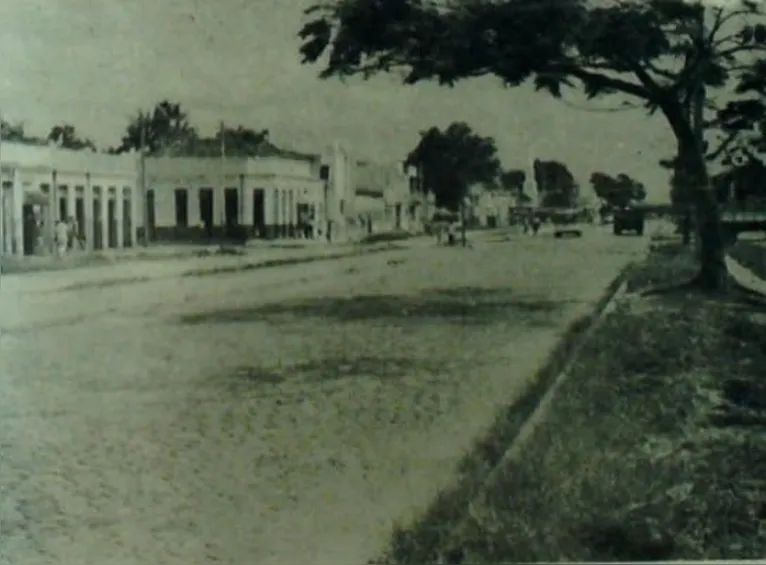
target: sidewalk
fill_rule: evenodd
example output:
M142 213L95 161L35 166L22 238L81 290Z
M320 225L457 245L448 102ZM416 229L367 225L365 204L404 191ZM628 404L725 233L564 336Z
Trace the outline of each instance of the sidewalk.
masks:
M11 271L3 276L3 289L11 292L15 289L25 292L43 292L74 287L135 282L143 282L154 279L179 277L193 273L201 275L227 269L251 269L259 265L285 261L327 260L388 250L405 249L422 246L432 242L430 238L415 237L410 240L365 245L353 244L311 244L304 246L291 245L287 242L282 244L239 247L236 254L221 253L219 246L167 246L152 248L143 248L93 257L65 258L46 257L32 258L60 264L47 269L41 267L21 273Z

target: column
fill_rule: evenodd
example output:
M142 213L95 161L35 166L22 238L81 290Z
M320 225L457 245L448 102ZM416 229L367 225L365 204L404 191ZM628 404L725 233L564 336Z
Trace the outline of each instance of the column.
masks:
M254 219L253 206L254 192L252 188L243 187L241 192L242 196L241 208L242 214L242 224L248 227L248 233L250 234L254 233Z
M137 239L137 230L139 219L139 214L140 212L138 198L138 186L135 184L129 188L129 202L130 224L130 238L132 247L138 247L139 243Z
M109 191L107 186L101 186L100 205L101 227L101 233L102 249L108 249L109 245L109 224L108 211Z
M18 167L13 168L13 183L12 187L13 197L13 216L14 238L14 254L17 256L24 256L24 235L23 210L24 198L23 187L20 180Z
M247 217L245 214L245 184L244 175L240 174L238 177L238 198L239 202L238 211L239 216L238 219L238 223L241 227L248 223L246 219Z
M268 209L271 211L271 216L270 221L267 225L267 230L268 238L272 239L276 237L280 219L279 202L280 197L278 188L272 188L267 191L270 196Z
M223 228L225 225L225 187L226 185L225 178L221 178L220 185L214 188L214 206L213 223L214 227ZM214 230L214 233L218 234L222 231L220 230Z
M295 189L290 189L288 192L288 218L289 230L288 235L292 238L296 237L296 226L297 222L296 219L297 215L295 203L296 200L295 195Z
M280 201L281 209L281 227L280 232L282 237L286 237L288 234L288 229L289 219L287 203L287 190L283 189L281 192L281 197Z
M116 187L115 204L115 219L116 241L116 247L121 250L124 246L124 225L123 221L124 211L124 188L120 186Z
M89 252L94 250L94 199L93 190L90 173L86 173L84 193L83 203L84 205L84 231L86 243L86 248Z

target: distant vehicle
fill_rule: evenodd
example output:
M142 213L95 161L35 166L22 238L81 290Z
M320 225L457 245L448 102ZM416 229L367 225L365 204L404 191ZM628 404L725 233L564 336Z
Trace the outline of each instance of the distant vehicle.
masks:
M566 235L570 235L576 237L582 237L585 220L582 210L577 209L568 209L564 210L558 210L551 215L551 220L554 227L554 238L560 238Z
M645 210L629 206L616 209L613 215L613 234L620 235L627 231L634 231L637 235L642 236L644 232L645 216Z

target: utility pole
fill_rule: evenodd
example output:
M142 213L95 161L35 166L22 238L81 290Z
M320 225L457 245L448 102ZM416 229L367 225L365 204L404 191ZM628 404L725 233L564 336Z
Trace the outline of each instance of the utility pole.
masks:
M3 140L2 135L2 113L0 110L0 260L5 256L6 236L6 229L5 220L6 216L5 201L5 192L2 180L2 165L1 167L2 159L1 157L2 153L2 144ZM0 265L0 274L2 271L2 265Z
M148 247L150 238L149 233L149 212L148 193L146 179L146 167L145 163L146 143L146 118L142 113L140 117L140 136L139 161L140 185L142 204L142 221L144 229L143 238L143 243L144 247Z

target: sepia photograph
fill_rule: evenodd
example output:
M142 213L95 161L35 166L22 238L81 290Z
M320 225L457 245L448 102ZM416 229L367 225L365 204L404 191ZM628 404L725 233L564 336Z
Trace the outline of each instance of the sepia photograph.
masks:
M491 563L736 561L766 559L766 0L1 0L0 5L0 565L461 565Z

